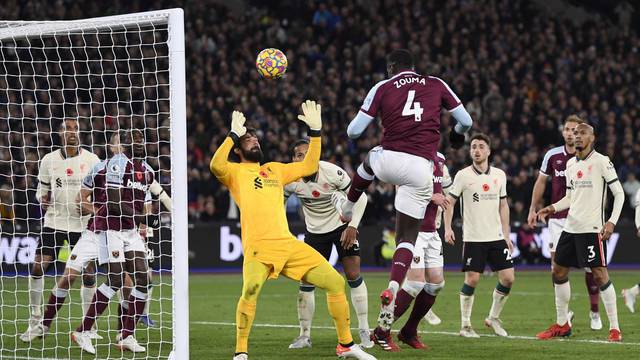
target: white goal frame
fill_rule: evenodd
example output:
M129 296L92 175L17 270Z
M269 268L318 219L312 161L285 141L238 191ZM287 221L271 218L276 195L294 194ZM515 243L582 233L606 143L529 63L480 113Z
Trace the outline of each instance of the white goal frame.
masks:
M167 24L168 30L170 113L171 154L172 204L171 218L172 250L172 322L173 350L169 358L176 359L189 359L189 351L188 246L187 193L187 171L186 96L184 18L183 8L170 9L70 21L4 21L5 26L0 28L0 39L38 37L92 31L96 29L118 27L133 28L143 24Z

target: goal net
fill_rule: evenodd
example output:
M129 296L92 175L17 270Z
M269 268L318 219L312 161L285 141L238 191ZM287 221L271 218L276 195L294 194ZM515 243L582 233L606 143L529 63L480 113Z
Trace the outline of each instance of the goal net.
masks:
M147 315L156 325L146 326L139 320L134 337L147 350L134 356L146 359L188 359L188 301L185 86L183 10L171 9L151 12L69 21L0 21L0 359L32 359L131 358L117 349L118 322L119 295L113 296L103 314L97 318L95 326L102 340L93 340L96 356L82 351L70 338L70 333L81 325L84 317L81 292L82 276L77 278L49 326L44 338L36 337L29 342L21 338L27 330L42 323L50 297L59 295L60 287L55 287L70 260L79 260L75 252L70 254L73 235L67 231L61 236L55 228L70 231L70 223L81 218L75 199L80 187L96 167L69 161L74 155L66 152L64 131L71 131L67 121L74 118L78 126L80 153L93 153L102 161L114 156L108 143L112 137L132 129L140 129L144 139L144 158L155 180L171 199L169 205L152 194L144 203L151 213L159 215L159 225L146 231L145 242L151 253L143 263L151 268ZM53 261L44 272L41 297L35 297L38 280L33 280L32 269L37 254L53 256ZM54 234L44 241L50 230L45 224L48 211L55 211ZM99 266L95 283L97 288L108 279L107 267ZM42 159L48 154L59 154L46 169ZM47 171L49 183L43 180L41 172ZM135 230L144 234L143 225ZM64 215L72 219L66 224Z

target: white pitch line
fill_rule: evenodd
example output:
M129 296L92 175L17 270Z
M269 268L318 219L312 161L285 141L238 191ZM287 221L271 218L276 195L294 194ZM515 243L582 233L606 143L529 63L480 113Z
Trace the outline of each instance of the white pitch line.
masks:
M614 345L629 345L640 346L640 343L630 342L619 342L617 343L604 340L576 339L568 339L564 338L553 340L556 341L585 343ZM206 325L235 326L235 323L229 322L196 321L191 321L190 324ZM258 327L277 328L299 328L299 325L281 324L254 324L252 325ZM426 334L432 334L454 336L458 337L460 336L458 332L437 331L419 331L419 333ZM507 339L529 340L542 341L532 336L510 336L507 337ZM333 330L336 328L329 326L313 326L314 329L324 329ZM482 337L498 337L495 335L479 335ZM356 328L351 330L357 330Z

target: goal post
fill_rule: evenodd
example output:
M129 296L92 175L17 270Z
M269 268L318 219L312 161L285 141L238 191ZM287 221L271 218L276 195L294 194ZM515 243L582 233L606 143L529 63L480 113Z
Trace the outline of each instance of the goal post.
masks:
M155 289L149 301L149 315L155 318L157 328L138 326L135 337L147 351L134 357L149 359L189 359L187 142L184 16L183 9L163 10L67 21L0 21L0 173L0 236L0 359L78 359L87 357L68 337L82 320L81 301L78 289L81 278L76 281L44 338L25 343L19 339L29 324L30 296L29 269L34 260L44 221L43 209L35 197L43 155L62 148L57 128L67 119L78 119L80 146L105 160L109 153L107 142L118 130L136 128L143 131L147 151L146 160L153 170L156 180L171 197L172 202L170 212L154 200L162 223L149 238L149 248L155 252L152 275ZM97 358L121 358L122 354L115 347L118 296L97 322L98 333L105 339L96 342ZM42 298L43 309L64 267L64 258L45 271ZM104 282L105 274L98 274L96 286ZM69 181L74 173L67 169L68 178L57 181Z

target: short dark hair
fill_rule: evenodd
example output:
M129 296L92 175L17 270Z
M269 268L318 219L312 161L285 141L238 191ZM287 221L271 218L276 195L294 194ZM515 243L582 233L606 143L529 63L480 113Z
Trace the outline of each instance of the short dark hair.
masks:
M58 131L62 131L64 130L66 125L66 121L75 121L78 125L79 126L79 122L77 118L73 118L69 117L70 118L64 118L58 125Z
M292 156L295 156L295 148L301 145L307 145L310 143L309 140L305 139L300 139L296 141L295 141L291 147L290 150Z
M414 59L412 54L409 50L405 49L396 49L389 54L387 58L387 64L395 64L399 68L414 68Z
M470 143L474 140L479 140L484 141L491 149L491 142L490 137L483 133L475 133L470 139Z

